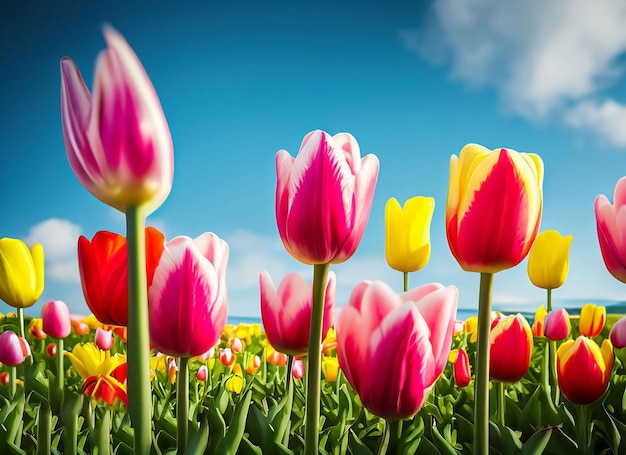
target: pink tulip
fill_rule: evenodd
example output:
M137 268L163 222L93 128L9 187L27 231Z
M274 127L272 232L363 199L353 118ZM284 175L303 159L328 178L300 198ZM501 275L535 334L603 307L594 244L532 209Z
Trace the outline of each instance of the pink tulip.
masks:
M229 250L227 243L212 233L205 233L195 239L179 236L166 243L163 253L155 271L152 283L148 290L150 337L155 348L164 353L178 357L191 357L203 354L216 344L220 337L227 320L228 304L225 276Z
M615 348L620 349L626 347L626 317L623 317L616 322L612 327L609 335L611 343Z
M31 354L30 348L26 340L12 331L4 331L0 336L0 362L8 366L15 366L21 364L25 359L25 358Z
M338 358L341 369L367 409L374 414L392 420L410 417L416 413L423 403L434 383L445 367L450 350L458 300L458 289L454 286L445 287L436 283L424 285L398 296L386 283L362 281L353 289L348 306L342 309L336 325Z
M206 364L202 364L199 368L196 374L196 379L200 381L206 381L208 377L208 368Z
M62 125L68 159L71 167L81 184L97 198L124 213L129 206L144 206L147 215L160 206L170 192L173 178L173 147L168 125L155 89L136 55L123 37L111 27L105 27L103 32L108 47L100 55L96 64L93 94L89 93L78 68L69 57L61 59L62 92Z
M312 298L312 284L306 282L302 276L296 273L290 273L284 276L276 291L268 271L262 271L260 275L261 307L261 312L263 324L269 342L277 350L294 356L303 355L307 352L310 331ZM335 298L336 284L335 274L330 271L325 293L324 312L322 332L322 339L325 337L333 322L333 311Z
M112 330L106 330L100 327L98 327L95 334L94 338L94 342L98 348L104 351L109 351L113 347L114 341Z
M70 335L71 331L71 318L69 309L63 301L57 300L51 300L43 304L41 312L43 331L55 338L63 339Z
M301 262L309 264L342 263L353 255L363 235L369 217L379 166L377 156L369 155L361 159L359 146L354 137L347 133L342 133L332 136L325 132L317 130L306 135L296 159L283 149L276 154L277 183L276 190L276 216L279 233L285 247L292 256Z
M551 311L547 314L544 320L544 336L553 341L561 341L567 338L570 332L570 321L568 312L563 308Z
M295 379L302 379L304 376L304 365L302 360L299 356L294 359L292 370L292 374Z
M605 265L608 270L615 278L626 284L626 236L622 235L626 227L626 177L622 177L616 184L614 192L614 203L612 206L605 195L599 195L595 200L595 207L596 225L600 248Z

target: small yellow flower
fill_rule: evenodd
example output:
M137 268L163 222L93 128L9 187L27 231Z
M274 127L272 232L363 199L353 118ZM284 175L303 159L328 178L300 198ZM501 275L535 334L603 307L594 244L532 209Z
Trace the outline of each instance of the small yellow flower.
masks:
M464 324L464 331L469 334L471 335L470 338L470 342L476 343L477 339L478 320L478 316L472 316L467 319L466 320Z
M339 370L339 366L338 359L335 357L322 356L322 371L324 376L327 381L332 382L336 381L338 374Z
M434 198L430 197L416 196L406 201L403 208L395 198L390 198L387 202L385 209L386 243L386 258L390 267L401 272L415 272L425 267L430 257L430 226L435 204Z
M554 289L563 285L568 275L569 257L569 251L573 236L569 235L564 237L557 230L547 230L538 234L530 250L527 265L527 271L531 282L536 286L545 289Z
M40 297L44 289L44 251L41 243L35 243L31 250L21 239L4 238L0 240L0 299L4 300L7 304L15 308L24 308L32 306Z
M241 366L237 363L235 363L232 370L233 376L228 379L225 384L226 388L229 392L239 394L242 390L245 384L245 380L243 379L243 375Z

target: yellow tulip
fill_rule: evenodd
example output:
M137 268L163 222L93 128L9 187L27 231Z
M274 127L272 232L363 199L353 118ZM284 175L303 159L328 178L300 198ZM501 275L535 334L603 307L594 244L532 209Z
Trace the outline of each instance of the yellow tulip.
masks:
M395 198L390 198L387 202L385 210L386 238L386 258L390 267L401 272L415 272L425 267L430 257L430 226L435 204L434 198L430 197L416 196L406 201L403 208Z
M544 322L547 315L547 311L544 305L540 305L537 310L534 317L534 321L531 329L534 336L540 337L544 337Z
M472 316L467 318L464 324L464 331L470 335L470 342L474 343L477 342L478 320L478 316Z
M234 374L226 381L225 386L228 391L233 393L240 394L245 384L245 382L243 378L243 374L241 366L237 363L234 364L232 372Z
M35 243L31 250L22 240L3 237L0 241L0 299L4 300L7 304L15 308L26 308L32 306L39 298L43 292L44 286L44 251L41 243Z
M336 381L338 376L339 368L338 358L336 357L322 356L322 371L324 376L327 381L332 382Z
M569 251L573 235L563 236L556 230L547 230L538 234L530 250L527 268L529 279L536 286L545 289L554 289L562 286L567 277L569 262Z
M101 350L93 343L76 344L71 352L65 351L64 355L69 358L79 375L84 379L94 376L105 375L110 375L112 371L122 364L126 363L126 356L119 354L111 356L110 351Z
M589 337L594 337L599 335L604 327L606 319L606 307L602 306L598 306L592 303L586 303L581 309L580 313L579 326L580 334Z

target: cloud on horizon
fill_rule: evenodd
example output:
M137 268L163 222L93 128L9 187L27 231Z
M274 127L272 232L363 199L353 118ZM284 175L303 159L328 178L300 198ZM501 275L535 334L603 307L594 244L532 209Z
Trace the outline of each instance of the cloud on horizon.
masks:
M626 106L604 93L624 75L624 66L618 60L626 51L626 4L620 0L605 0L594 2L583 0L560 0L520 2L500 2L496 0L479 0L471 2L460 0L434 0L424 28L400 31L401 37L407 47L436 64L449 64L451 77L475 87L495 87L506 110L533 121L541 121L552 115L558 116L568 126L592 131L604 141L616 146L626 147L626 134L623 126L626 122Z

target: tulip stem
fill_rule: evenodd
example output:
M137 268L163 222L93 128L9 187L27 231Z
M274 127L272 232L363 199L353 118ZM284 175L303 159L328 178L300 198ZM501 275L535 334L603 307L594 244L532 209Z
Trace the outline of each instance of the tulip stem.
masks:
M294 383L293 372L293 366L295 362L295 356L288 356L288 362L286 372L287 397L287 401L284 412L286 421L284 432L282 436L282 444L287 448L289 444L290 435L291 431L291 414L293 406Z
M51 410L49 404L46 400L42 400L38 411L37 432L38 430L37 439L37 449L36 451L37 455L49 455L51 452L50 448L51 444L51 436L52 432L51 427L51 417L52 419Z
M505 427L505 384L501 381L496 381L497 396L498 400L497 414L498 423L501 427Z
M176 399L177 403L177 453L182 455L186 449L188 435L189 387L189 377L188 358L184 357L179 357L179 371L177 379L177 395Z
M559 396L560 396L556 372L556 341L548 340L547 343L547 352L549 368L548 373L549 373L550 395L551 399L555 406L558 406L559 402ZM547 289L547 312L552 311L552 289Z
M590 417L589 410L587 405L581 404L583 405L577 405L578 409L578 418L576 423L577 435L577 441L580 455L587 455L590 453L589 448L589 435Z
M55 383L56 389L54 394L55 410L58 415L63 408L64 394L64 377L65 373L64 366L64 356L63 352L64 348L64 342L62 338L57 338L56 343L57 352L56 359L57 375Z
M313 281L311 321L308 348L308 364L306 398L305 448L305 455L318 455L319 439L319 424L321 392L320 388L321 378L321 349L325 292L329 268L328 264L315 264Z
M26 340L25 333L24 311L23 308L19 307L17 309L18 322L18 326L19 336L25 340ZM32 356L27 356L27 357L26 361L28 365L32 365L33 361L33 360Z
M409 287L409 273L407 272L403 272L404 278L404 286L403 288L404 292L407 292Z
M11 366L10 369L9 373L10 387L10 397L12 401L15 397L17 392L17 367L15 366Z
M126 219L128 258L128 303L128 340L127 344L128 368L127 386L128 390L128 407L134 434L134 453L138 455L149 455L151 447L151 392L148 372L150 367L149 360L149 332L146 265L145 240L145 218L140 207L132 206L127 208Z
M473 447L473 451L474 455L488 455L489 451L489 349L490 351L489 339L491 320L491 305L493 280L494 274L482 272L480 276L479 305L477 335L475 385L474 428L473 438L474 442Z

